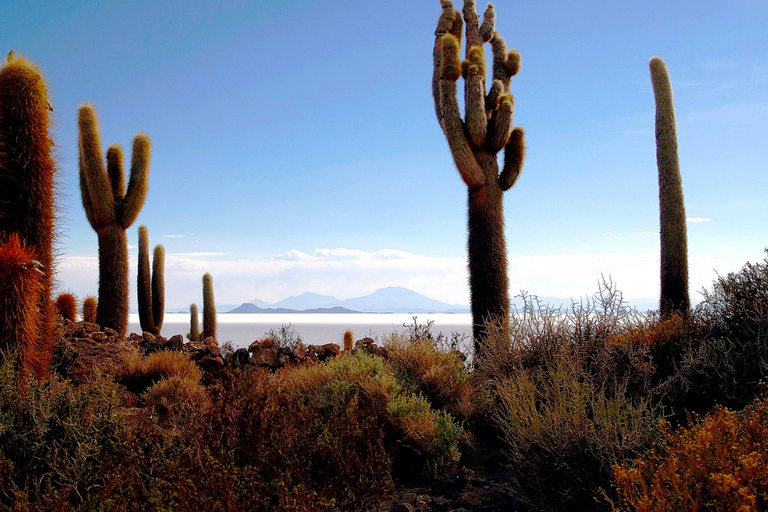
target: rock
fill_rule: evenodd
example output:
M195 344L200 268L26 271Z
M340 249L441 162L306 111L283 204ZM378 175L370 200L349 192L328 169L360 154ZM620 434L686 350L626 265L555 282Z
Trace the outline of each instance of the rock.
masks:
M164 346L166 349L179 351L183 349L184 339L182 335L178 334L168 339Z
M200 352L208 350L204 343L197 341L199 342L189 342L183 345L184 350L190 352Z
M232 363L234 367L238 368L246 366L250 363L250 354L247 349L243 348L239 348L233 353L232 358Z
M276 368L278 364L278 357L277 350L273 348L263 348L253 352L251 359L251 363L257 366L261 366L273 368Z
M108 336L105 332L94 332L89 334L88 338L89 338L94 341L102 341L106 340Z
M321 361L325 354L325 349L321 346L309 344L308 349L307 355L309 356L313 356L319 359Z
M325 359L329 359L335 357L340 353L341 349L340 345L333 343L329 343L321 346L325 353Z
M157 340L155 336L152 333L145 331L141 334L145 342L151 344L155 344Z
M219 368L224 366L224 362L220 356L214 355L208 353L196 361L201 368L206 371L211 371Z
M217 341L213 337L209 337L205 338L202 342L206 347L210 353L216 356L220 356L221 354L220 348Z
M299 343L294 349L292 353L292 359L299 363L303 362L307 356L307 347L303 343Z

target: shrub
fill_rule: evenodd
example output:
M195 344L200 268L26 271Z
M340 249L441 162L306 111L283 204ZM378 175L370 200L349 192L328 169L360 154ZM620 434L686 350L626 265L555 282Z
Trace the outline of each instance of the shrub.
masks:
M665 510L693 511L698 510L723 511L741 511L765 510L768 505L768 475L765 470L768 465L768 398L763 398L739 413L720 407L715 409L698 425L673 431L668 424L663 423L664 440L631 464L620 464L613 468L618 504L614 503L614 510L660 511Z
M195 363L191 361L187 355L181 352L169 351L163 351L155 352L145 357L141 355L137 350L129 354L123 367L115 375L117 382L124 384L132 393L140 394L162 379L177 376L185 378L198 383L202 377L202 373Z

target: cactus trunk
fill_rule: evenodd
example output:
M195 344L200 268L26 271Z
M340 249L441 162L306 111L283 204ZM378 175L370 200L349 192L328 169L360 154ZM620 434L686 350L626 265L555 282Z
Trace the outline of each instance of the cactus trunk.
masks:
M29 252L30 259L36 262L35 280L42 274L44 278L26 293L35 293L30 297L3 298L25 304L32 299L42 317L34 322L36 333L25 335L25 345L21 347L25 360L23 364L41 378L47 373L53 348L53 335L55 312L51 300L54 272L53 244L55 216L55 182L56 164L52 154L53 142L49 134L49 113L51 109L47 93L47 87L41 73L31 62L10 53L7 63L0 72L0 238L8 242L12 236L18 237L15 244ZM31 327L13 323L3 327L27 330ZM21 321L21 317L10 315L10 322ZM35 341L28 341L31 335Z
M205 339L211 336L215 341L216 337L216 312L213 291L213 285L212 276L207 272L203 277L203 331L202 338Z
M190 341L200 341L199 319L199 315L198 306L193 303L190 307L190 332L188 336Z
M124 336L127 330L129 310L128 290L129 286L127 241L125 230L115 225L108 225L98 231L99 267L98 301L97 308L96 323L103 328L108 327L114 329L120 336Z
M667 317L675 312L686 315L690 312L690 302L688 286L687 230L681 173L679 163L675 116L671 81L665 62L659 57L653 57L650 62L650 68L656 106L656 134L660 216L660 243L661 277L660 312L663 317Z

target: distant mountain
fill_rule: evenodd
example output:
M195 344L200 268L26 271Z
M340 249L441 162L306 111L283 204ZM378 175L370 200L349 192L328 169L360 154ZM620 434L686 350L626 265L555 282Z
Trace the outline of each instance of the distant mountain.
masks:
M469 312L469 307L462 305L452 305L435 300L403 287L391 287L378 290L366 296L341 300L331 296L312 293L305 293L297 296L289 297L273 304L268 304L261 300L255 299L236 308L232 312L272 312L338 312L344 310L352 312L415 313L422 313L433 312L437 313L452 312L462 313Z

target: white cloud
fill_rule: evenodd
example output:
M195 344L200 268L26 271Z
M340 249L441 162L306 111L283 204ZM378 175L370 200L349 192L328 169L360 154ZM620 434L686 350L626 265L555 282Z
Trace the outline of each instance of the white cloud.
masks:
M660 233L658 232L644 231L642 232L631 232L628 234L633 235L657 235Z
M711 218L697 217L687 217L686 220L688 222L698 223L705 222L709 222L713 220Z

